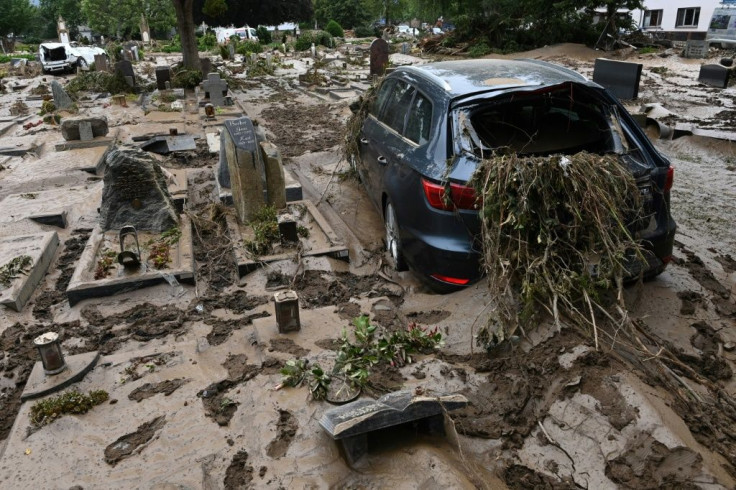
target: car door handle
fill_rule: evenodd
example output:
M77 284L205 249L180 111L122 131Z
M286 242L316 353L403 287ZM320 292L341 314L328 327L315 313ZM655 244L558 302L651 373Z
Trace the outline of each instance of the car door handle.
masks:
M360 141L361 144L367 145L369 142L369 140L365 138L361 138Z
M377 160L380 164L385 165L387 164L387 161L385 157L381 156L380 155L377 159Z

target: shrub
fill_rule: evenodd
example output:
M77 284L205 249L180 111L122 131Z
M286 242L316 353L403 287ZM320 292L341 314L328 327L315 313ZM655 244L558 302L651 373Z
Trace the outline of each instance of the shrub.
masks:
M225 45L220 45L219 48L220 54L223 59L228 59L229 57L229 50L227 46Z
M245 41L240 43L236 49L237 53L247 56L250 53L262 53L263 49L260 42L252 41Z
M129 92L134 90L126 83L120 71L114 74L106 72L97 72L90 71L83 72L70 81L66 88L69 93L75 94L81 91L99 92L107 92L114 94Z
M375 33L374 29L368 26L359 26L354 29L354 31L355 37L359 38L368 37L372 37L376 34Z
M469 48L468 51L469 56L474 58L484 56L490 53L491 49L485 41L482 41L474 45Z
M198 51L208 51L214 48L218 43L215 34L211 32L207 32L202 36L198 38Z
M169 53L180 52L182 51L181 42L179 36L175 35L172 39L170 43L162 48L161 51L165 53ZM109 52L109 47L108 50Z
M175 88L179 88L192 89L199 85L202 80L202 72L198 70L185 70L181 70L174 75L172 79L172 86Z
M261 44L270 44L272 41L272 36L270 31L264 26L259 26L256 30L257 35Z
M12 58L22 58L30 61L34 61L36 59L35 55L21 54L16 54L12 55L0 55L0 63L6 63L10 62Z
M344 37L344 33L343 29L340 24L333 20L330 20L326 26L324 30L334 37Z
M304 51L310 49L312 43L316 45L322 45L326 47L333 47L333 37L327 31L304 31L296 41L295 48L298 51Z

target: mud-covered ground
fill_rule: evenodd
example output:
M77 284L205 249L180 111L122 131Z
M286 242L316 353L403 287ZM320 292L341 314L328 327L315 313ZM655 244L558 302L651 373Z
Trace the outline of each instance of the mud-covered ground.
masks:
M233 95L280 148L286 165L350 250L350 264L325 257L276 262L238 279L225 223L226 208L216 203L213 158L200 138L198 151L162 159L164 168L186 170L197 279L197 286L165 285L84 301L70 308L63 294L96 218L94 203L81 210L67 229L58 230L62 242L48 275L22 313L0 311L0 439L0 487L17 488L290 488L730 488L736 487L736 383L733 378L736 307L735 160L733 142L693 136L654 143L676 166L671 210L679 225L674 262L658 279L626 290L630 313L652 355L629 357L603 340L597 352L590 336L569 327L558 332L546 325L518 343L504 345L489 353L477 349L473 336L494 305L482 283L448 296L431 295L409 272L396 274L384 266L382 221L339 153L348 104L304 92L290 69L281 76L250 80ZM448 415L444 438L408 426L376 433L369 439L369 453L352 469L317 422L331 404L310 400L306 388L274 390L281 380L278 368L295 356L330 366L342 332L359 314L367 314L381 327L392 331L413 322L441 329L445 342L436 355L421 355L404 367L376 366L363 397L406 388L417 393L458 392L468 397L469 406ZM104 357L78 386L80 390L106 389L111 400L83 415L68 416L28 433L30 402L20 404L20 394L37 357L31 339L48 330L59 331L67 356L97 349ZM644 64L640 102L660 102L676 120L729 130L736 90L714 90L694 82L700 61L681 59L674 51L644 56L623 52L611 55ZM124 138L175 124L197 135L203 131L197 114L173 114L170 121L146 118L133 102L128 109L108 108L111 126L122 128ZM287 335L277 334L271 298L274 291L287 286L300 294L302 331ZM590 75L596 53L583 47L563 45L514 56L548 59ZM22 168L48 157L48 147L40 155L9 159L0 172L0 186L20 187ZM82 182L98 191L102 183L66 172L51 182ZM40 136L19 131L5 136L22 142L59 133L48 127ZM0 116L4 115L15 94L0 95ZM664 348L674 356L664 370L657 367ZM98 114L103 108L90 103L84 110ZM29 191L47 185L28 181Z

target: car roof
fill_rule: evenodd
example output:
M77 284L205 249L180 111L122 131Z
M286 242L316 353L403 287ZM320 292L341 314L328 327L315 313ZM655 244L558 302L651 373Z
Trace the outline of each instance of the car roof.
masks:
M406 72L421 76L442 88L453 98L475 93L517 87L551 86L570 81L594 85L587 78L576 72L560 66L536 60L510 60L483 59L479 60L446 61L398 68L396 72Z

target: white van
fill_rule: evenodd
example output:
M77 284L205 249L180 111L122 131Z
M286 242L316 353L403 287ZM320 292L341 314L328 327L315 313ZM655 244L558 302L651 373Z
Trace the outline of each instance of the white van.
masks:
M724 48L731 48L736 47L736 7L732 8L719 8L715 9L706 35L706 40L709 45L719 45Z
M236 35L241 40L249 40L258 41L258 39L255 28L251 28L247 26L242 28L236 28L231 26L226 28L218 27L214 29L218 43L222 44L226 44L232 36Z
M39 45L39 59L42 65L43 71L47 73L72 71L78 66L86 70L94 61L94 56L100 54L106 54L105 50L97 47L78 46L76 43L69 44L55 43L43 43Z

